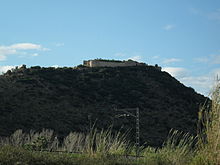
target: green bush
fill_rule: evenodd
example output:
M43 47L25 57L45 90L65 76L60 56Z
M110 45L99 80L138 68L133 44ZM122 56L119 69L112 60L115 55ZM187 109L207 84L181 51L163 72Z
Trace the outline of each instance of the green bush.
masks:
M46 138L47 137L42 136L38 136L40 137L36 137L38 138L31 143L26 144L25 143L24 148L29 150L40 151L45 150L48 146L48 142Z

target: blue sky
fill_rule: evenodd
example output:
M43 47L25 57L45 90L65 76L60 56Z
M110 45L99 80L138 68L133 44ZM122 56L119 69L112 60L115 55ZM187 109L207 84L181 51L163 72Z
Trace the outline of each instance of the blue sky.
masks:
M124 60L129 58L149 64L159 64L161 67L187 86L191 86L197 91L206 95L209 93L214 81L220 73L220 0L34 0L0 0L0 73L10 68L24 64L28 66L67 66L71 67L81 64L83 60L98 58Z

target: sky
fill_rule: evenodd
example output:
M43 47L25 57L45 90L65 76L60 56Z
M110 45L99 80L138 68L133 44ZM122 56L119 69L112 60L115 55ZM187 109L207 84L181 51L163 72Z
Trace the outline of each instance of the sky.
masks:
M124 60L131 59L151 65L157 64L162 67L162 70L168 72L182 83L207 96L210 92L214 83L220 79L220 0L34 0L0 0L0 74L16 66L24 64L28 66L57 67L73 67L82 64L83 60L95 59L98 58Z

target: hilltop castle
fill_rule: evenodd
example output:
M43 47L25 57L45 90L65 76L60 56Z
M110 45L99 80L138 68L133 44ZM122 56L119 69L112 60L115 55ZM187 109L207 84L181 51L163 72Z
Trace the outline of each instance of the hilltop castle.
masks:
M112 60L96 59L94 60L83 61L83 65L87 67L119 67L134 66L143 66L147 64L144 63L140 63L136 61L130 60L130 59L126 61Z
M148 66L148 65L144 63L140 63L136 61L134 61L130 59L126 61L112 60L98 59L93 60L83 61L83 66L90 67L119 67L136 66ZM156 64L155 67L157 69L161 71L162 68Z

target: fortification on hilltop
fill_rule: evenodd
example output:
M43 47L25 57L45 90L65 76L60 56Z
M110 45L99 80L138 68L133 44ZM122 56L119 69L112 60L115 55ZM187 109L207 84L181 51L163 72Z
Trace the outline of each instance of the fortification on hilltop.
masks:
M140 63L136 61L134 61L130 59L126 61L114 60L97 59L93 60L83 61L83 65L87 67L120 67L137 66L148 66L148 65L144 63ZM156 64L155 67L156 69L161 70L161 67Z
M83 61L83 65L87 67L119 67L134 66L143 66L147 64L144 63L140 63L136 61L130 60L130 59L126 61L112 60L96 59L94 60Z

